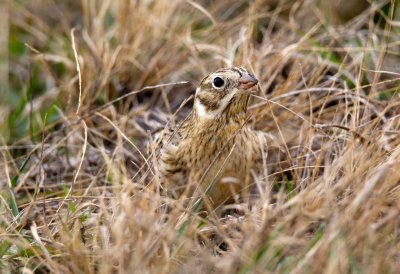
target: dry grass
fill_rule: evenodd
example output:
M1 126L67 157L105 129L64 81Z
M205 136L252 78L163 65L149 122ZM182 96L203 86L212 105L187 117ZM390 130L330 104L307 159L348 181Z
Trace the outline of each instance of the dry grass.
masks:
M9 99L12 103L0 107L1 142L0 265L1 272L40 273L396 273L400 267L400 109L398 89L399 77L400 8L397 1L376 1L350 21L335 24L325 6L310 0L296 1L134 1L86 0L78 1L8 1L9 26ZM174 200L162 195L154 158L147 156L145 146L150 134L170 123L177 123L190 111L192 94L198 80L210 71L229 65L246 66L260 78L259 93L249 110L253 127L273 134L286 154L286 161L266 171L266 176L255 181L258 194L251 202L234 205L233 209L206 214L186 209L183 200Z

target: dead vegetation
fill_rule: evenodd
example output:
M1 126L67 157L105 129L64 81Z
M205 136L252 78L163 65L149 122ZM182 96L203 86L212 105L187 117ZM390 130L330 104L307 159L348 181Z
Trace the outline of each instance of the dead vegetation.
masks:
M9 26L9 80L11 104L0 107L2 132L1 161L0 267L4 273L271 273L396 273L400 267L400 167L399 40L400 7L398 1L374 1L348 21L333 19L326 6L310 0L294 1L71 1L38 1L8 1ZM146 154L146 142L154 132L185 117L190 110L194 88L203 75L218 68L233 65L245 66L260 78L259 94L255 96L249 112L251 124L275 136L285 154L285 161L266 171L266 176L255 181L258 194L251 202L232 205L223 213L205 213L188 210L183 199L175 200L162 195L154 158ZM268 158L277 157L272 150Z

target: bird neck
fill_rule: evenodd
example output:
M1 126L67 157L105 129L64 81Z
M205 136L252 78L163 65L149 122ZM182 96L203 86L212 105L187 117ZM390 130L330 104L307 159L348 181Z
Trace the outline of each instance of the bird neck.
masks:
M246 117L246 112L248 104L249 98L249 94L242 94L235 98L234 97L220 113L213 113L213 111L207 110L204 107L201 103L195 101L194 114L192 118L198 121L201 121L201 124L209 124L225 125L227 124L240 126L244 124Z
M240 125L243 125L246 119L246 113L249 99L249 95L247 94L243 94L241 95L240 95L234 100L229 104L227 106L223 113L220 115L219 119L222 119L225 123L229 124L232 123Z

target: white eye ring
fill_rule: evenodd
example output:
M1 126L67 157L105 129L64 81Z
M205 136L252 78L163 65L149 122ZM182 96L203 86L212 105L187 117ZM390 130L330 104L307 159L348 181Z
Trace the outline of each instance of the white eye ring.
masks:
M215 89L220 89L224 87L225 83L225 82L221 77L217 76L213 79L212 84Z

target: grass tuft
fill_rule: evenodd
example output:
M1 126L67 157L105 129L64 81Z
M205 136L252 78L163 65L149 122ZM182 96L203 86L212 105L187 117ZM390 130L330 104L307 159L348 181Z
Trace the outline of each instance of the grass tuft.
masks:
M114 1L86 0L78 1L20 0L0 4L0 14L7 14L7 24L0 24L1 41L7 45L0 52L6 62L0 65L0 79L8 83L0 101L0 218L0 273L279 273L397 273L400 266L400 138L399 70L400 8L398 1L315 1L311 0L213 1ZM190 112L194 90L202 77L219 68L234 65L248 67L260 80L258 95L253 96L249 112L249 122L255 128L269 133L277 142L268 152L263 178L255 180L256 195L251 199L208 214L197 207L201 200L189 209L183 199L173 199L164 195L153 155L145 153L152 135L169 124L176 124Z

